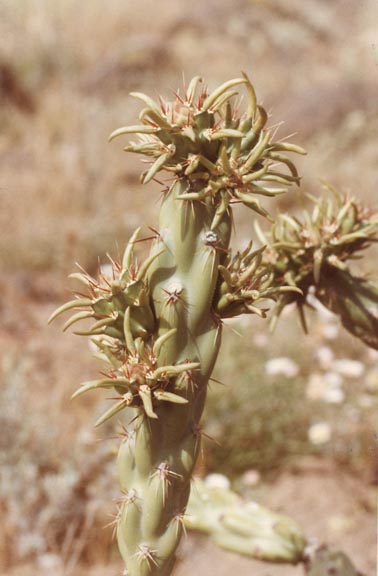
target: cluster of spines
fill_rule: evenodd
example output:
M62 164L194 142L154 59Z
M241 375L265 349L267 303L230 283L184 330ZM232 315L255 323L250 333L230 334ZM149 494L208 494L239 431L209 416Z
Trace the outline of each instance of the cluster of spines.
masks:
M158 418L153 407L162 402L168 402L176 404L184 404L188 402L187 398L172 391L170 387L172 378L176 379L180 374L184 377L200 367L198 362L188 362L169 365L158 366L158 352L163 343L176 332L174 328L172 330L157 338L152 348L140 338L135 339L128 347L124 360L118 368L113 370L104 378L82 383L72 397L75 398L90 390L99 388L108 389L114 388L120 395L116 403L100 417L96 424L98 426L127 407L142 407L149 418Z
M264 247L252 250L253 245L251 240L243 251L236 253L234 257L229 254L224 264L219 266L221 279L218 289L215 308L218 314L223 318L249 313L256 314L261 317L265 317L268 309L261 307L261 303L268 300L277 300L280 294L288 292L302 293L299 287L294 286L274 284L274 272L268 264L263 262Z
M240 202L265 217L270 217L256 196L274 196L284 193L292 183L300 184L295 164L280 152L305 153L303 149L289 142L273 141L273 129L266 129L268 114L262 106L257 105L255 92L248 78L244 76L227 82L210 94L204 89L196 96L202 78L197 77L192 80L183 97L177 93L173 104L160 99L160 104L141 93L132 93L146 104L140 116L142 124L120 128L113 133L110 138L135 133L139 135L139 141L130 143L125 150L154 158L151 167L141 176L144 183L154 178L162 169L171 172L175 177L184 179L188 187L179 199L203 201L208 198L218 207L211 228L215 229L231 204ZM241 85L246 86L248 101L246 114L239 114L239 106L231 103L239 93L234 88ZM288 173L275 170L278 165L286 167Z
M138 228L129 240L121 263L110 258L111 264L111 274L106 274L100 270L97 280L83 270L69 276L85 286L86 293L76 292L76 298L58 308L49 318L49 322L53 321L59 315L67 311L78 310L65 324L63 328L64 331L74 324L83 320L92 319L97 320L88 330L75 332L76 334L93 337L106 336L125 343L125 323L129 313L129 328L134 336L148 337L153 331L156 323L151 306L146 281L146 274L154 259L158 257L159 253L152 255L144 261L139 267L133 257L134 248L142 228Z

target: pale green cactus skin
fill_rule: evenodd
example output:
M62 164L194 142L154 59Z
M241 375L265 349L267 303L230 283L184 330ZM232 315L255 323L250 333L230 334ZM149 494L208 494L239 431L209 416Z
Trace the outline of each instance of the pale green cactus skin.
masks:
M148 275L156 315L159 320L158 336L163 336L173 329L177 331L163 344L157 359L158 365L198 362L199 369L189 374L184 372L171 382L170 390L183 399L185 404L164 403L153 408L157 418L142 417L136 429L135 444L133 448L125 442L119 452L119 476L126 499L121 506L117 532L119 547L130 575L169 574L173 563L173 554L178 544L182 530L182 521L190 489L190 482L200 445L199 420L203 410L207 385L219 350L221 327L211 308L222 252L206 244L206 234L210 229L214 213L210 206L199 204L191 207L187 202L177 201L177 196L183 193L185 183L177 182L165 196L160 213L160 236L152 251L160 254L150 267ZM224 217L217 227L219 247L227 248L230 235L230 217ZM130 502L130 494L136 499Z
M127 151L143 154L151 158L151 167L141 175L145 184L163 170L170 172L171 180L163 195L158 228L148 259L138 268L133 258L133 250L140 237L140 230L136 231L128 245L121 263L113 263L113 277L96 280L82 272L72 275L87 287L88 297L81 296L58 309L51 319L67 310L78 310L64 328L90 317L97 320L90 330L77 332L91 337L110 367L110 372L101 379L83 383L74 396L96 388L115 389L119 395L118 401L98 419L97 426L128 407L137 409L133 429L126 429L119 451L118 467L122 493L116 520L119 549L125 562L127 576L170 576L175 560L175 553L183 528L183 519L189 496L191 479L200 448L201 433L200 420L205 402L207 385L219 351L223 318L245 313L265 315L266 309L260 306L260 300L275 299L286 290L298 292L298 288L271 284L274 277L267 265L262 263L262 249L253 251L251 242L242 252L232 256L229 248L232 226L232 204L243 204L262 216L270 217L256 196L277 196L299 180L294 164L284 156L286 152L305 153L302 149L287 142L274 142L272 132L266 129L267 113L257 104L254 91L247 76L224 83L210 95L205 89L199 90L202 79L195 77L182 97L178 94L174 102L156 102L142 94L133 94L147 105L140 114L140 124L119 129L111 137L137 133L139 140L126 147ZM236 86L245 88L248 100L246 112L240 114L238 106L232 104L237 95ZM275 170L280 163L284 172Z
M196 478L190 497L185 523L188 528L207 533L216 544L225 549L260 560L275 563L287 563L296 564L302 561L306 544L306 540L300 527L291 519L273 512L254 502L245 501L229 488L210 486Z

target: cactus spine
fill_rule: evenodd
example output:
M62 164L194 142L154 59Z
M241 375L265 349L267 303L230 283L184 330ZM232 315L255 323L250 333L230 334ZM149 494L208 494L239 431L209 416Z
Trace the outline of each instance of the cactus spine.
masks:
M140 115L140 124L117 129L110 138L136 133L138 140L129 144L125 150L151 157L151 166L142 174L142 182L147 183L163 169L172 175L168 187L164 192L160 214L159 228L147 261L138 268L133 258L133 250L140 231L136 231L126 249L122 263L113 263L113 277L96 280L82 272L73 276L87 286L89 296L78 298L61 307L52 317L70 309L78 310L64 327L86 318L94 318L96 322L89 331L78 333L90 335L111 368L105 378L82 384L74 396L96 388L115 388L119 395L118 401L97 421L98 425L128 407L135 407L134 430L127 430L119 451L118 466L122 491L117 520L118 543L129 576L168 576L172 571L174 556L183 528L183 519L190 492L190 483L200 446L200 420L204 405L207 385L220 347L222 319L244 313L265 314L259 300L276 299L282 292L299 290L295 287L272 285L273 275L267 266L262 264L262 250L252 250L252 243L232 257L229 246L232 226L232 204L239 203L266 217L270 216L257 198L262 195L274 197L299 180L294 164L286 157L285 152L304 153L301 148L286 142L274 142L271 130L266 130L267 114L257 103L253 87L245 75L221 86L212 93L200 88L201 78L193 78L183 96L177 94L174 101L157 103L144 94L133 94L146 104ZM235 101L238 85L246 89L248 101L246 113L241 114ZM283 172L276 170L277 164L283 166Z

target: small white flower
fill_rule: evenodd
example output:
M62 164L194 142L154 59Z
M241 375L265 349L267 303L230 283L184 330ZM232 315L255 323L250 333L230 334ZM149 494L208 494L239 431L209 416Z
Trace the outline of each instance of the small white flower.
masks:
M244 485L248 487L253 487L260 483L261 477L259 471L254 469L249 469L251 470L248 470L243 474L241 479Z
M329 369L331 365L334 358L334 354L332 350L332 349L327 346L321 346L316 350L315 355L316 361L317 359L319 363L321 368L325 369Z
M334 404L338 404L342 403L345 399L345 395L342 389L338 388L329 388L325 393L323 397L324 401L328 403Z
M338 324L334 323L329 323L331 324L324 324L322 328L322 333L324 337L325 338L329 340L335 340L339 335L340 331L340 327Z
M340 374L347 377L357 378L363 375L365 368L364 364L361 362L353 360L347 358L336 360L333 364L333 368Z
M267 333L263 332L259 332L258 334L257 332L253 338L253 343L256 347L261 348L265 348L269 343L269 338Z
M47 553L38 557L38 564L42 570L50 571L51 570L56 570L62 568L62 561L60 557L55 554L51 554Z
M204 481L207 486L211 488L216 488L229 489L231 485L230 481L225 475L217 473L213 473L208 475L207 475Z
M343 382L342 376L336 372L326 372L323 374L320 372L314 372L310 377L307 384L306 395L309 400L325 400L323 401L337 404L344 400L344 392L340 389Z
M314 424L309 428L308 433L308 437L311 443L315 445L320 445L325 444L330 441L331 437L331 428L327 422L319 422Z
M268 375L283 375L289 378L297 376L299 372L299 366L291 359L287 357L278 357L268 360L265 364L265 370Z
M333 388L338 388L342 385L343 381L343 379L340 373L331 371L327 371L324 375L325 380L328 387Z
M17 547L20 557L26 557L34 553L43 553L46 547L46 543L42 535L36 532L29 531L26 533L22 533L18 534L17 541Z
M372 368L368 373L366 377L365 384L365 390L371 394L378 394L378 368Z
M362 394L357 398L358 406L364 409L368 409L373 407L375 403L373 398L370 395L366 394Z
M370 348L366 351L368 356L369 360L375 361L378 360L378 350Z
M345 397L341 387L343 380L341 375L335 372L330 371L325 373L315 372L309 378L306 391L306 396L311 400L322 400L331 403L339 403L343 401Z
M313 372L310 376L307 384L306 393L307 398L311 400L320 400L323 396L326 388L324 379L323 374L318 372Z

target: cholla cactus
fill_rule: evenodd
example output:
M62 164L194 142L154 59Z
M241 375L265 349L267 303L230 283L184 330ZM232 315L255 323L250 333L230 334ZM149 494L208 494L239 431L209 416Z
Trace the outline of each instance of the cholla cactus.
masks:
M299 526L292 519L275 513L254 502L243 501L238 495L227 487L211 486L197 478L191 493L185 521L188 528L207 533L217 545L227 550L268 562L296 564L303 561L306 544L306 540Z
M266 300L277 300L276 316L287 303L295 300L301 308L310 285L315 284L318 297L341 316L345 325L373 346L377 345L376 318L365 301L377 303L377 292L364 281L355 280L344 267L345 260L370 242L375 232L375 223L352 201L338 200L336 207L317 201L313 216L306 216L304 224L294 218L282 215L272 232L273 244L267 249L252 249L252 243L233 255L230 249L233 205L240 204L269 219L269 214L259 200L260 196L275 197L299 181L295 166L285 153L305 153L299 146L274 139L274 130L266 128L268 114L256 102L255 92L247 76L224 83L212 93L202 88L200 77L193 78L184 94L177 93L173 102L156 102L142 93L133 94L145 104L139 124L115 130L110 139L135 133L136 138L124 150L146 156L151 162L141 181L146 184L164 170L170 176L163 191L158 230L154 231L149 257L139 266L134 255L135 245L142 240L139 228L130 239L121 262L112 262L112 274L94 279L83 271L72 276L84 285L87 291L57 310L51 319L66 311L75 310L63 329L87 318L95 321L88 330L76 332L91 338L108 367L100 379L81 384L74 397L96 388L115 389L115 403L97 420L97 426L129 407L136 411L132 423L125 430L118 457L119 478L122 490L116 522L118 542L128 576L170 576L175 560L175 551L183 530L183 520L189 496L191 479L200 448L201 434L200 422L208 384L220 347L223 319L245 313L266 316ZM291 539L295 531L286 523L282 533L273 528L273 538L264 542L264 556L282 554L282 540L291 540L288 555L299 553L302 540ZM247 109L242 113L238 99L238 88L243 88L247 96ZM337 293L341 286L352 298L343 304Z
M330 575L339 576L365 576L357 571L348 557L342 552L324 545L314 546L310 546L306 549L305 562L306 576L326 576Z
M207 533L215 544L229 551L271 563L303 564L307 576L364 576L355 569L347 554L326 545L308 541L297 523L288 517L276 513L251 501L245 501L228 487L196 479L195 484L190 496L185 523L188 528Z
M247 76L224 83L211 94L201 87L201 78L194 78L183 95L177 94L173 102L156 102L142 94L133 94L146 104L140 115L140 124L119 129L110 138L136 133L138 139L125 149L151 158L151 166L142 174L142 182L147 183L163 170L171 175L163 194L159 223L148 259L139 267L133 259L133 248L138 240L139 230L132 236L121 263L113 262L112 276L95 279L82 272L72 275L86 286L87 292L57 310L52 318L67 310L76 310L64 327L91 317L96 321L89 330L77 332L90 336L109 366L108 372L100 379L82 384L74 396L96 388L115 388L118 400L96 423L101 423L128 407L135 408L134 429L127 430L119 451L119 475L123 495L119 504L117 527L118 542L129 576L170 575L174 562L174 554L183 529L183 518L189 495L191 478L200 448L201 430L199 424L205 401L207 385L219 351L223 318L245 313L264 315L266 310L260 306L261 300L274 299L287 290L298 291L297 287L273 286L274 276L266 265L262 266L262 250L253 251L250 243L243 252L232 256L229 246L232 228L232 206L240 203L269 218L258 197L280 195L291 183L298 183L298 176L293 163L286 157L285 152L304 153L302 149L290 143L273 141L273 131L266 128L267 114L256 102L255 92ZM247 110L240 114L236 87L244 87L247 94Z
M346 264L348 260L357 258L359 253L378 240L378 215L360 205L354 198L347 198L328 186L328 193L318 198L309 197L315 206L311 213L304 211L301 218L293 217L286 214L279 215L277 222L273 225L269 240L257 226L260 237L269 247L264 253L264 264L272 266L274 277L273 285L278 286L284 283L301 290L300 294L292 292L280 295L272 315L273 325L285 306L293 302L297 304L303 326L306 330L304 308L309 290L313 286L316 298L333 312L339 315L345 328L371 347L378 349L378 289L374 284L366 279L354 276Z

